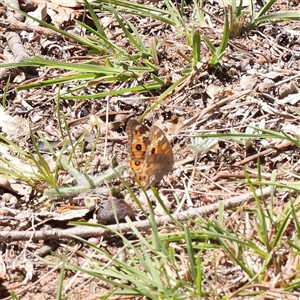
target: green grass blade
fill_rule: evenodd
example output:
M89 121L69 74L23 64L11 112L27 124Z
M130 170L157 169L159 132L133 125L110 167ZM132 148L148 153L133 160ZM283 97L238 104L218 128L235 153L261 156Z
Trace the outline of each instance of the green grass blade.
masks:
M254 198L257 205L257 209L256 213L257 213L258 224L257 231L263 244L267 247L268 251L272 250L270 249L269 238L268 240L269 234L267 224L266 217L264 213L264 210L261 204L261 198L260 200L257 196L252 182L246 171L244 171L245 176L251 190L254 195Z
M194 68L197 64L197 63L201 61L201 40L200 31L198 30L194 30L193 33L193 41L192 45L193 53L193 66Z
M104 30L103 29L102 25L101 25L97 16L94 10L90 4L87 0L84 0L85 5L87 8L95 26L97 29L97 31L101 36L106 38L107 40L107 37Z
M189 228L186 226L184 226L184 228L186 247L187 251L189 260L188 259L190 266L190 271L192 276L195 281L197 277L198 277L196 265L195 256L193 247L192 242L192 240Z
M269 0L261 9L258 13L256 17L256 19L262 17L260 16L264 16L267 12L268 11L270 10L277 0ZM254 20L253 20L254 22L256 21Z
M229 36L230 36L229 23L228 13L226 9L224 10L225 14L225 18L224 29L221 42L219 46L217 51L218 59L221 60L222 56L224 56L228 44Z

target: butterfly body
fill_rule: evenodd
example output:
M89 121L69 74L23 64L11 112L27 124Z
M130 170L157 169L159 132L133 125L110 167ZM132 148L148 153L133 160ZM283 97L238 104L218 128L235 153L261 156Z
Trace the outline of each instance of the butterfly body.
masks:
M128 149L130 157L130 167L135 175L135 179L139 181L146 189L150 184L153 185L159 182L164 176L170 172L174 164L174 160L172 148L163 131L158 126L153 126L150 128L142 124L135 119L129 119L126 130L128 137Z

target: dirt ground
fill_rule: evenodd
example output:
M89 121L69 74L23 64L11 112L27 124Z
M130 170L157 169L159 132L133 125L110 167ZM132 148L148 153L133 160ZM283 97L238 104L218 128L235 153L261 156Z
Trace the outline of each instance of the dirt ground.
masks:
M257 158L260 157L264 179L269 181L271 172L277 169L277 179L291 181L296 179L280 170L299 172L300 150L289 144L267 144L256 141L248 147L229 140L220 140L209 153L199 155L197 162L197 172L193 172L195 154L186 146L192 143L191 137L203 133L239 131L244 132L246 125L251 124L277 131L299 132L300 97L298 91L300 83L300 22L288 22L269 24L231 39L221 66L215 69L207 65L209 52L204 43L200 53L203 60L187 82L162 102L146 119L146 125L157 124L167 133L173 148L175 164L167 179L160 182L158 188L168 191L171 184L176 191L185 191L184 185L193 177L190 202L182 208L198 207L224 199L231 195L238 195L248 192L245 185L231 185L229 177L244 178L244 168L254 177L257 173ZM62 256L67 252L73 262L83 266L85 260L73 253L79 248L89 256L91 249L85 249L79 242L63 239L55 241L26 241L2 242L0 246L0 278L1 282L0 299L9 299L9 292L14 291L22 299L55 299L61 271L56 267L36 258L32 254L37 254L52 262L60 262L58 258L50 253L50 249ZM127 164L128 157L125 128L129 118L140 116L164 90L160 89L139 95L133 94L111 97L108 104L104 99L77 101L62 101L61 108L69 125L72 136L76 139L89 127L91 115L99 117L103 131L87 174L99 174L107 168L113 156L117 157L118 162ZM64 71L48 68L31 69L10 71L10 79L5 110L0 113L7 118L12 117L12 124L0 125L0 131L24 149L33 149L27 125L28 119L34 132L41 131L49 141L59 141L61 137L58 127L56 108L57 86L48 86L40 89L18 90L20 84L55 78L63 75ZM158 52L160 65L158 75L173 83L179 78L182 70L190 66L184 56L191 56L191 50L182 34L170 26L156 21L128 16L146 42L153 36L163 42ZM47 30L31 32L20 25L25 21L20 19L14 30L21 38L22 44L29 57L36 55L52 60L78 62L94 58L85 47L65 39L48 41ZM82 199L66 199L54 203L32 188L28 188L20 181L3 180L0 189L0 208L9 208L15 213L31 210L40 212L61 210L62 205L82 205ZM93 299L108 292L112 288L81 273L66 271L64 283L64 299ZM17 219L12 215L3 217L0 222L1 231L17 230L22 231L30 230L35 223L37 230L45 227L66 229L68 220L47 222L43 219L36 220L32 218ZM209 12L210 23L199 28L200 32L208 36L218 44L222 37L223 23L223 9L214 0L206 2L205 11ZM12 29L10 16L6 7L0 4L1 63L8 63L18 59L13 56L7 40L7 31ZM105 28L109 37L122 49L130 46L114 20L110 20ZM300 11L300 1L277 1L271 12ZM95 86L87 86L79 93L89 95L108 89L107 83L101 82ZM8 73L0 68L0 91L4 95ZM75 26L73 20L55 19L56 25L65 27ZM103 245L113 253L117 245L104 240ZM187 15L193 14L193 2L187 2L185 10ZM35 10L35 5L27 3L20 6L26 11ZM80 7L71 9L82 19L84 11ZM162 2L148 2L150 6L165 7ZM125 171L124 178L134 186L129 173ZM120 180L115 180L114 184L126 192ZM172 202L172 193L170 189L165 195ZM95 133L91 132L90 139L95 140ZM87 138L87 154L91 142ZM49 22L54 22L49 16L44 19ZM109 129L104 126L108 118ZM258 0L255 9L261 8ZM74 183L70 178L65 183ZM99 14L100 19L107 17ZM220 186L226 187L226 193ZM105 158L102 153L109 153ZM100 202L106 199L100 197Z

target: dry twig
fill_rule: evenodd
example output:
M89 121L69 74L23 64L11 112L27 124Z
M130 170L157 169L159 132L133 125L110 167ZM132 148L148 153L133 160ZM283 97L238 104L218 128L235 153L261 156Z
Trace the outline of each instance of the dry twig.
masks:
M50 240L64 238L68 238L72 235L84 238L87 238L92 236L97 237L109 238L110 236L114 235L114 231L131 232L131 228L129 224L123 222L122 224L107 226L108 229L91 226L77 226L73 228L62 230L57 229L47 230L41 230L33 232L31 231L4 231L0 232L0 242L9 242L30 239L34 241L39 240ZM198 208L194 208L183 212L172 214L173 218L179 221L183 221L189 219L195 219L197 216L211 214L219 210L219 203L213 204ZM243 202L255 199L252 192L247 194L228 199L224 201L224 205L225 209L237 206ZM132 223L139 231L147 231L152 227L148 220L143 221L138 221ZM156 217L157 226L161 226L171 221L171 218L167 216ZM267 188L256 190L257 197L269 195L272 188L268 187Z

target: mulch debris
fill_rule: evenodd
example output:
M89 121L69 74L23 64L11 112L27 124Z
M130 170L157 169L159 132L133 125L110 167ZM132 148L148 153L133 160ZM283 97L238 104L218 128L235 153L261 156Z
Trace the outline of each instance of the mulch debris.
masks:
M198 208L250 192L246 185L232 182L245 179L244 168L252 179L257 178L257 159L261 164L261 177L268 181L275 170L280 181L297 181L292 175L283 170L299 172L299 150L291 142L275 140L218 140L209 145L209 151L195 153L203 141L194 137L206 133L247 132L248 124L294 135L299 137L299 120L300 100L298 88L300 83L300 22L281 22L250 31L230 40L222 66L213 69L207 62L210 52L202 42L201 55L203 59L181 85L146 117L145 124L157 124L167 133L172 144L176 163L172 171L158 186L168 207L173 213L177 210L172 191L179 197L186 197L186 201L180 205L182 212L191 208ZM122 183L118 178L112 184L119 187L124 199L118 199L114 196L91 192L97 207L103 208L94 212L87 208L83 197L68 197L55 201L42 195L45 186L28 186L16 180L1 179L0 190L0 220L1 231L14 231L68 229L68 221L75 219L98 220L105 224L111 224L111 203L110 198L119 207L122 221L126 210L133 220L136 215L142 220L138 207L134 205ZM6 83L10 80L6 98L6 107L0 111L0 132L22 148L34 150L30 136L30 130L41 133L60 150L61 137L57 117L57 86L52 86L39 89L17 90L21 84L40 81L63 76L64 70L42 68L20 68L0 69L0 89L3 96ZM127 164L128 157L125 130L128 118L141 116L165 89L140 94L130 94L103 99L79 101L62 101L60 105L74 140L78 139L86 130L90 129L93 118L97 118L101 129L99 141L87 174L92 175L100 174L107 170L114 156L120 164ZM9 299L9 292L14 290L23 299L51 299L55 298L59 277L59 268L52 268L31 256L36 253L53 261L59 262L49 251L56 251L61 255L68 245L75 251L80 243L63 238L58 241L17 241L1 244L0 269L0 299ZM98 58L88 53L88 49L38 24L28 24L22 15L0 4L0 33L2 37L0 63L18 62L27 57L40 56L47 59L79 63ZM182 70L191 67L185 58L191 56L191 50L182 34L170 26L160 22L135 16L128 16L149 46L152 36L162 42L158 51L159 65L158 76L165 78L166 88L182 77ZM63 29L82 34L73 19L78 18L88 23L84 9L78 4L68 7L49 2L47 7L39 12L43 20ZM65 295L74 299L92 299L90 293L92 289L99 295L106 293L111 288L91 279L86 285L87 278L82 275L73 279L74 274L70 272L64 282L66 286ZM221 42L223 26L223 8L215 1L211 0L206 3L205 10L210 14L210 25L199 28L216 46ZM98 15L104 21L106 34L119 46L135 53L111 14ZM300 1L278 1L271 11L300 11ZM95 85L87 86L78 93L82 95L92 95L101 91L111 89L111 85L100 81ZM94 128L85 137L85 152L79 165L88 157L97 134ZM25 0L20 8L33 14L41 4ZM131 179L128 171L122 174L142 200L143 194ZM76 185L75 179L66 174L61 173L63 184ZM149 73L143 78L129 82L127 86L141 84L148 80ZM84 262L69 249L70 258L79 264ZM24 172L33 170L33 166L23 161ZM191 15L193 11L192 3L187 3L186 13ZM163 7L164 3L151 1L147 5ZM0 154L5 157L10 153L1 145ZM51 155L41 146L41 152L49 159ZM279 204L285 201L286 194L277 200ZM49 160L49 168L54 168L56 162ZM238 274L233 272L232 279L233 285ZM74 87L74 82L62 89ZM275 288L270 294L278 294ZM76 205L81 208L76 212ZM189 197L184 196L188 190Z

